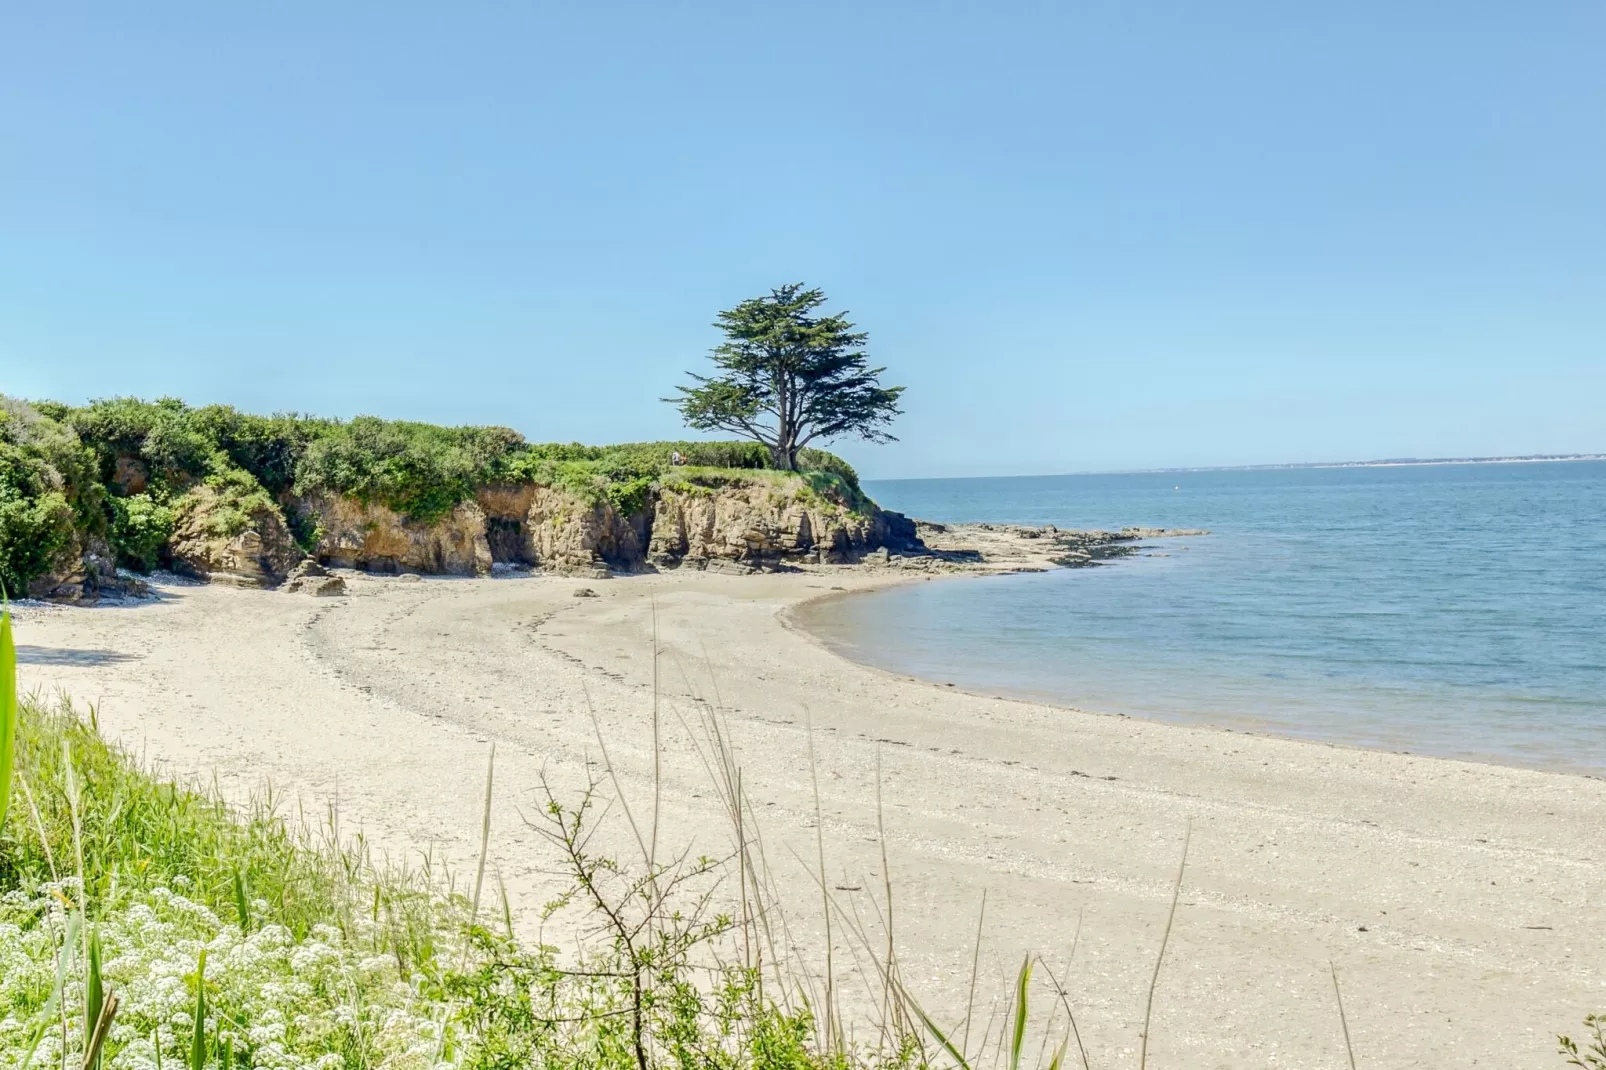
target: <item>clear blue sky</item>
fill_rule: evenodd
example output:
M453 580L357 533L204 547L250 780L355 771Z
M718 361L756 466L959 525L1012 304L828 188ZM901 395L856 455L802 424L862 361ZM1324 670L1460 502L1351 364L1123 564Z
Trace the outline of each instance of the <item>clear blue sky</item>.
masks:
M606 441L679 436L676 413L657 401L714 343L713 312L786 280L819 284L871 334L874 358L909 392L896 446L841 445L868 476L1010 473L1426 455L1606 450L1606 3L1579 2L1111 3L530 4L10 4L0 34L0 392L57 399L170 394L245 408L507 424L535 439Z

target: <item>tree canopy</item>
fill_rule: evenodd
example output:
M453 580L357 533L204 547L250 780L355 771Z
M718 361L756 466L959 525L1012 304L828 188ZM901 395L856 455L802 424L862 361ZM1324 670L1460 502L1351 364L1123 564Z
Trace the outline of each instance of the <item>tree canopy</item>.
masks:
M856 331L844 314L815 314L827 299L821 290L798 284L785 285L719 313L716 324L727 338L710 353L718 372L710 377L688 372L695 385L677 387L678 396L664 399L678 407L688 425L699 430L721 430L754 439L770 449L775 469L797 470L799 452L812 441L851 436L878 443L896 440L885 428L903 411L897 406L903 387L882 387L879 378L884 368L870 368L864 351L868 334Z

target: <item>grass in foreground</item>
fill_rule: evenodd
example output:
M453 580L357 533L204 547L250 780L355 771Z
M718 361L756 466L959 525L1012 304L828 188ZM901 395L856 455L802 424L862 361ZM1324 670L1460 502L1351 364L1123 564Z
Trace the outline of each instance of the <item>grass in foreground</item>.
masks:
M725 957L735 922L708 907L718 864L684 859L634 877L612 860L588 853L592 795L572 809L550 800L544 828L574 877L574 887L553 909L574 905L605 921L597 938L578 960L560 962L555 947L523 948L511 937L509 921L478 925L476 903L447 889L439 872L405 872L377 864L361 840L341 844L332 815L317 829L280 813L267 798L234 812L214 794L161 779L109 744L69 707L23 702L18 723L12 812L0 834L0 1067L274 1068L549 1067L642 1069L661 1066L768 1070L912 1064L915 1049L820 1055L810 1014L785 1011L766 997L755 971Z

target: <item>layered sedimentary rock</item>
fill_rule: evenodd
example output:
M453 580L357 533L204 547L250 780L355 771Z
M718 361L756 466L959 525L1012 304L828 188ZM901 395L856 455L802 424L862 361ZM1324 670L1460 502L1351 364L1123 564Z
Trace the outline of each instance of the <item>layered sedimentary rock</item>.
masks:
M219 515L229 507L212 487L202 484L189 490L179 504L177 525L169 546L174 569L216 582L255 588L277 587L293 565L305 556L296 544L280 513L270 507L255 509L248 516L248 527L231 533L220 533Z
M606 499L592 501L562 488L531 484L487 486L477 494L477 503L485 516L489 542L494 543L494 559L529 564L560 572L583 572L607 569L633 571L643 567L651 517L645 510L625 517Z
M476 499L486 518L489 545L496 560L523 563L559 572L708 566L711 562L738 563L745 567L769 567L788 559L844 561L877 546L919 547L912 521L874 508L860 512L832 502L784 479L758 478L732 481L713 487L668 481L653 489L640 509L626 516L606 499L589 500L563 488L525 484L484 487Z
M656 567L677 567L685 563L704 568L709 562L727 560L760 567L792 556L835 561L845 560L855 552L881 543L886 525L876 513L859 513L818 499L801 497L765 482L708 489L694 486L661 488L655 497L647 559Z
M625 514L604 494L587 495L564 487L535 484L488 485L438 520L417 521L382 505L329 493L287 500L286 511L301 525L315 533L312 554L322 564L386 573L486 574L495 562L521 563L560 573L587 574L678 567L739 566L740 570L773 567L788 559L847 561L877 546L918 547L912 522L872 507L862 512L833 502L790 480L736 479L712 487L674 481L652 488L636 510ZM284 580L301 556L278 515L252 516L252 528L228 539L207 535L208 502L204 497L187 510L173 545L175 564L195 574L244 586L273 586Z
M313 554L326 564L390 573L417 572L475 575L489 572L493 559L487 539L485 514L474 501L462 502L442 518L428 522L411 519L383 505L330 494L321 494L293 501L288 508L305 523L316 524L317 536Z

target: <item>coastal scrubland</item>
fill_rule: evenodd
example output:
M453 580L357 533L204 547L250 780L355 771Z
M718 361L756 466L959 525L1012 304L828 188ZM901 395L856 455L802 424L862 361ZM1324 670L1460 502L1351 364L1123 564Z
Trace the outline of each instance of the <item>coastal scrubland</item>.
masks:
M706 488L753 478L771 465L771 453L756 442L653 442L600 446L528 442L517 432L503 427L449 427L364 416L345 421L292 414L256 416L221 405L192 407L176 399L115 398L78 406L0 398L0 581L13 593L52 573L68 574L84 554L107 556L118 567L144 572L172 562L174 537L190 522L192 538L230 540L249 530L282 527L304 553L316 550L320 536L317 513L296 503L329 495L384 509L417 526L438 523L488 485L527 484L556 488L581 505L607 505L623 518L640 513L652 488L663 482ZM846 510L868 509L853 467L829 452L805 448L799 457L803 472L783 474L792 492Z

